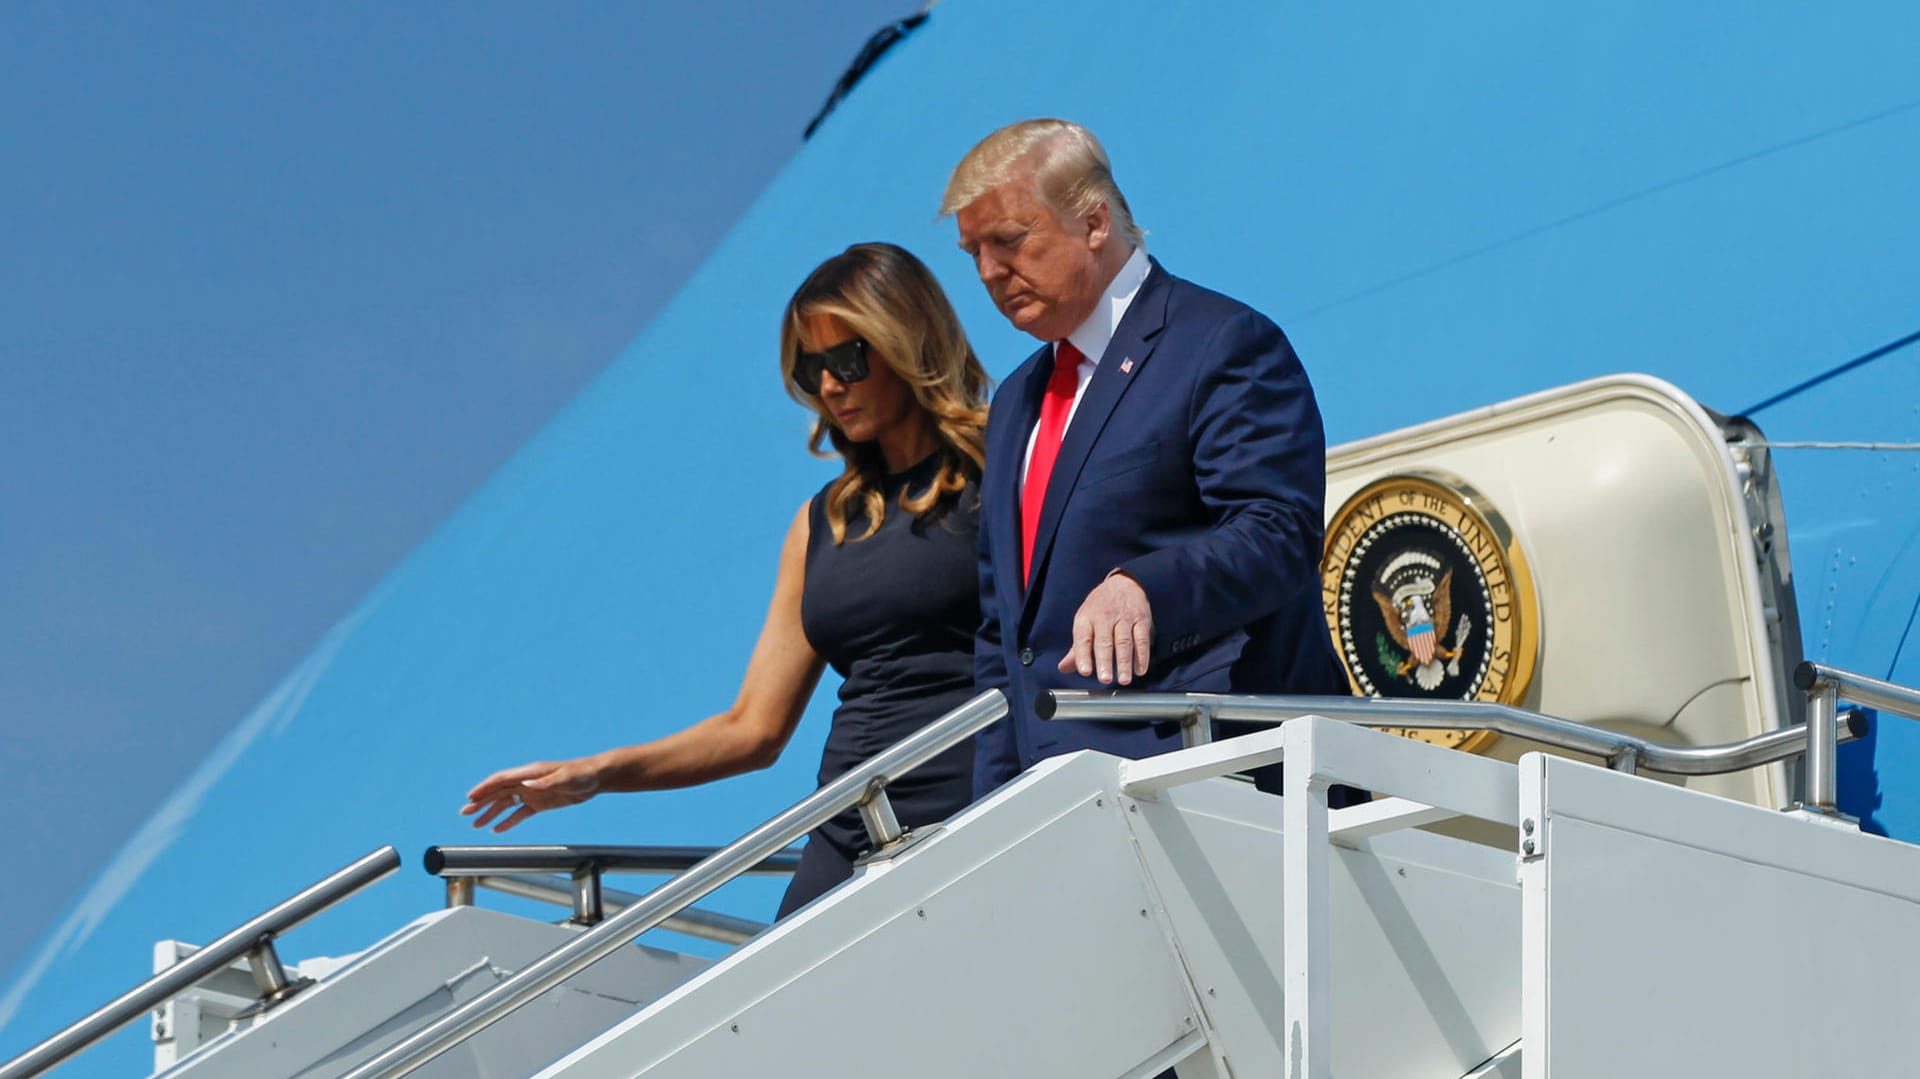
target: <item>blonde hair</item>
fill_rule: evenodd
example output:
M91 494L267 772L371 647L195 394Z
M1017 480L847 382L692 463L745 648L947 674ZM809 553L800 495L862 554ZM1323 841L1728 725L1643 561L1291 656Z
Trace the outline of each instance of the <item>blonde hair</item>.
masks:
M946 496L959 492L983 467L989 381L942 289L929 270L912 254L893 244L863 242L823 262L803 282L787 305L781 328L781 368L790 396L816 413L808 450L821 458L837 452L846 470L827 487L826 516L835 544L845 543L852 508L859 507L869 524L860 539L876 533L885 514L885 463L877 444L853 442L842 433L817 395L804 392L795 380L802 320L815 315L832 315L867 342L868 363L881 362L910 387L916 401L933 422L942 463L934 480L923 492L901 491L899 507L924 519Z
M940 208L942 216L954 215L990 190L1017 178L1028 169L1037 195L1055 214L1068 219L1087 216L1103 201L1109 208L1113 232L1144 252L1146 241L1113 177L1109 158L1097 138L1081 125L1058 119L1033 119L1012 124L995 131L973 147L956 166L945 189Z

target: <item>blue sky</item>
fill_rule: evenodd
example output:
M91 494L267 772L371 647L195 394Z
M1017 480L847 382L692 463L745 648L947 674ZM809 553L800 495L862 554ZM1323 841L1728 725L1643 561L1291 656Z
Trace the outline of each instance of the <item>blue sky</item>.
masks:
M715 0L698 4L235 5L11 4L0 8L0 549L0 808L10 884L0 891L0 970L4 970L186 772L381 578L641 329L800 144L800 132L870 32L917 9L912 0L838 0L830 6ZM288 798L326 799L324 778L287 775Z

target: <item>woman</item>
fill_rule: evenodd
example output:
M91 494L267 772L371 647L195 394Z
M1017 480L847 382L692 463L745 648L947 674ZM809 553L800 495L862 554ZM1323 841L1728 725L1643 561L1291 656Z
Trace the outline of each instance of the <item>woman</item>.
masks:
M845 470L798 511L786 537L770 609L733 707L668 737L569 761L533 763L496 773L474 787L463 810L478 828L505 814L493 831L505 832L535 813L582 802L598 793L685 787L772 765L789 740L827 662L845 679L818 775L824 785L967 699L972 693L972 634L978 622L976 535L988 381L941 289L925 266L903 249L889 244L859 244L820 265L786 306L781 335L781 367L790 395L817 414L808 448L822 457L829 442ZM972 744L967 741L889 785L889 798L907 828L937 823L970 801ZM778 912L782 917L850 876L853 860L868 844L857 811L850 809L813 832Z

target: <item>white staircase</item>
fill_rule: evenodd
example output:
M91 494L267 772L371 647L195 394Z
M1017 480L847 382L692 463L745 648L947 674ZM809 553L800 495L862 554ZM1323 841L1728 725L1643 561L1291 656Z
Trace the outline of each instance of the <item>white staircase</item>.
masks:
M1909 971L1920 968L1920 847L1865 834L1832 813L1783 812L1539 752L1500 762L1309 714L1254 734L1135 762L1087 752L1046 762L930 834L898 839L850 881L711 964L627 943L853 799L878 800L863 771L886 777L990 720L998 697L985 695L587 930L461 906L425 917L347 961L292 968L316 982L180 1055L167 1077L645 1077L909 1075L1147 1077L1386 1079L1908 1075L1917 1049ZM1788 754L1801 727L1706 753L1755 766ZM1856 697L1920 713L1920 693L1822 670ZM1284 761L1285 796L1262 794L1234 773ZM1376 791L1369 805L1329 811L1325 791L1340 782ZM196 993L234 993L225 973L175 1001L173 1023L192 1012ZM1440 832L1468 820L1495 845ZM21 1057L0 1074L37 1075L45 1068Z
M913 849L820 900L647 1009L548 1068L542 1076L911 1075L1151 1076L1177 1063L1183 1076L1286 1075L1283 802L1225 778L1129 794L1129 776L1143 766L1092 753L1047 762ZM1519 894L1511 855L1457 840L1409 831L1350 843L1327 859L1335 1073L1368 1076L1461 1076L1519 1038ZM1150 764L1166 766L1196 754L1228 761L1223 744ZM1334 822L1374 814L1365 808L1332 813ZM1354 732L1407 749L1400 738Z
M1538 753L1509 765L1311 717L1259 735L1134 763L1088 753L1046 764L895 859L866 873L540 1073L541 1077L922 1075L1147 1076L1176 1064L1182 1077L1773 1076L1905 1074L1913 1055L1909 971L1920 965L1920 850L1821 817L1768 810ZM1512 827L1515 848L1500 850L1408 827L1458 813ZM1287 800L1215 775L1282 756L1289 762ZM1352 810L1325 811L1324 788L1339 780L1403 795Z

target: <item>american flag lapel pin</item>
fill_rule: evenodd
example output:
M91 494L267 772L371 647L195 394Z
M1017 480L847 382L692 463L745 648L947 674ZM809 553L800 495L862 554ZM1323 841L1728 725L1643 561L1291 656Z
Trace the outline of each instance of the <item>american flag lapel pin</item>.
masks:
M1122 374L1129 374L1133 368L1134 362L1131 357L1123 358L1123 360L1119 367Z

